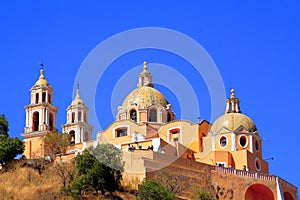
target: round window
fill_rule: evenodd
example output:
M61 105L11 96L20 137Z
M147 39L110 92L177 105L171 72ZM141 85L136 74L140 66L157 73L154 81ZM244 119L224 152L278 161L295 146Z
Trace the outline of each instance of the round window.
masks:
M259 151L259 144L257 140L256 139L255 144L256 151Z
M223 148L224 147L227 145L227 138L224 136L223 135L220 139L220 144Z
M258 171L262 170L261 169L261 164L259 159L257 157L255 161L255 166Z
M241 147L245 147L247 143L247 137L244 135L242 135L239 140L240 145Z

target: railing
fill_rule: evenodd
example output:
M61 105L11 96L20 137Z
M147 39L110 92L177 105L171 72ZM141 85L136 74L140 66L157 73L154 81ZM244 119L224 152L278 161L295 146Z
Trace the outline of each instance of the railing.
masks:
M240 176L248 177L253 178L270 181L276 181L278 180L281 185L286 187L292 190L297 192L298 188L279 177L274 175L270 175L261 173L248 171L235 169L223 167L218 166L214 166L213 169L214 170L218 172Z
M230 174L241 176L247 177L260 179L265 180L272 181L276 181L276 176L272 175L263 174L261 173L248 171L235 169L227 168L218 166L214 166L214 170L220 172Z

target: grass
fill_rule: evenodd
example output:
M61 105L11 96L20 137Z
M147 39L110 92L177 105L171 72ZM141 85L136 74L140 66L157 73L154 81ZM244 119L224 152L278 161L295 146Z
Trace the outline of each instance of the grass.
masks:
M45 200L71 200L72 198L68 196L61 194L60 189L62 187L62 183L60 178L55 172L55 167L51 166L45 170L39 175L38 171L26 166L25 167L19 166L15 166L6 172L0 172L0 199L11 200L34 200L38 199ZM85 199L110 199L127 200L135 199L135 195L131 194L128 192L115 192L113 197L108 196L104 196L92 194L88 194Z

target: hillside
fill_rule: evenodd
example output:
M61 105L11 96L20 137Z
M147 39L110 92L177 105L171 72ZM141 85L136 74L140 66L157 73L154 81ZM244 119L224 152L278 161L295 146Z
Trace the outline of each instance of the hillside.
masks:
M2 172L0 175L0 199L26 200L35 200L39 199L44 200L63 199L73 199L62 194L61 195L60 189L62 186L62 182L60 178L55 171L55 166L50 166L39 175L38 171L30 167L26 166L21 167L18 163L13 166L13 169L10 169L6 172ZM135 195L131 194L127 192L116 192L113 197L91 194L87 195L85 199L125 199L123 200L131 199L135 199Z

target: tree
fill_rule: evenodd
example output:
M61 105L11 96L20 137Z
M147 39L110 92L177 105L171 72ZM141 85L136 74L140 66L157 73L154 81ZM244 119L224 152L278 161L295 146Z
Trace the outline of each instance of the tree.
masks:
M77 171L77 178L68 185L62 189L65 192L70 193L74 196L80 196L85 193L86 189L93 189L97 194L99 190L103 194L108 191L110 194L119 188L121 176L121 172L123 169L121 162L121 152L117 148L112 145L101 144L94 148L90 148L83 151L82 155L76 155L75 160ZM113 169L111 166L117 167Z
M206 190L201 189L199 190L198 190L193 198L193 200L212 200L214 199L213 196L210 192Z
M106 143L108 144L103 144L99 145L95 148L91 148L90 151L93 156L102 163L110 167L111 168L121 171L123 171L122 158L122 152L121 150L117 148L112 144Z
M68 184L72 182L74 179L76 170L75 167L75 163L73 161L65 162L61 161L57 161L54 166L55 170L55 172L60 178L62 182L64 188L67 184Z
M44 145L45 156L48 156L52 159L50 160L54 160L57 154L61 153L65 153L67 148L70 144L70 139L68 134L66 133L60 133L56 131L51 131L53 132L49 132L41 139L43 139Z
M24 150L25 146L24 148L23 140L22 142L19 138L12 138L8 136L2 135L0 137L0 164L3 166L7 163L13 160L18 154L22 154Z
M9 124L5 117L6 116L2 114L1 116L0 114L0 164L3 166L14 159L18 154L22 154L24 151L24 143L19 138L15 138L9 137L8 133L9 127L8 129Z
M171 200L175 199L175 195L160 183L152 179L144 179L142 183L139 187L137 198L139 200Z
M8 137L8 133L9 129L8 130L9 124L4 114L1 114L0 117L0 136L3 135L7 137Z

